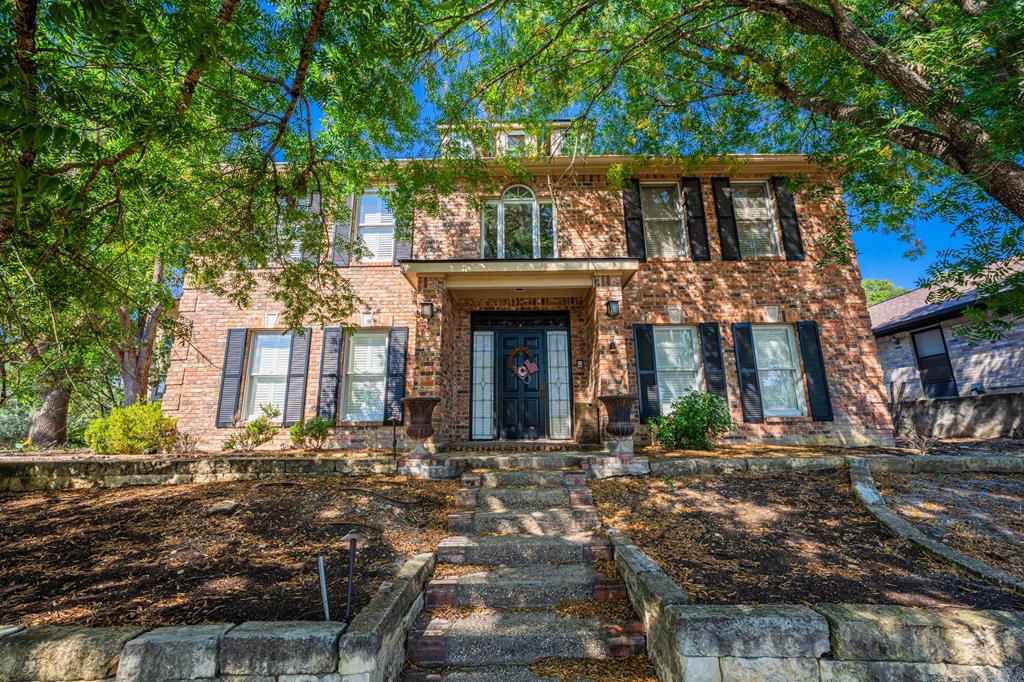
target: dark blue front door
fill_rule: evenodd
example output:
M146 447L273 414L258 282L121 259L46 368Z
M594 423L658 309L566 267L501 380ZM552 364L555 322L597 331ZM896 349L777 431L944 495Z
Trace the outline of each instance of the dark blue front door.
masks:
M497 387L498 397L499 433L501 439L542 439L545 435L545 367L546 361L544 343L545 336L543 331L498 332L496 340L498 383Z

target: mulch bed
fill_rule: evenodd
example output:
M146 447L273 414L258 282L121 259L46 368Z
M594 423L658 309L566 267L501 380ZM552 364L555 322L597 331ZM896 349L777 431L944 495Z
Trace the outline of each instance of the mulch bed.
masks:
M768 474L756 473L678 477L674 479L624 479L591 482L595 501L606 522L632 535L636 543L687 591L695 603L726 604L753 603L865 603L1024 609L1024 597L980 582L892 535L857 505L845 471Z
M897 438L896 447L874 447L852 448L833 446L824 446L769 444L732 444L720 445L714 451L691 450L666 450L655 444L643 447L640 452L651 460L681 458L722 458L726 459L837 456L918 456L922 454L960 456L995 455L1024 455L1024 441L1006 438L989 439L958 439L936 440L926 454L917 450L908 442Z
M1024 580L1024 480L1020 476L996 474L889 474L876 474L875 480L883 496L897 513L901 514L928 535L960 551L996 566Z
M364 536L357 549L354 611L365 605L380 586L411 554L431 550L447 534L447 514L454 510L455 482L420 482L394 476L338 477L334 478L198 484L0 495L0 623L25 625L56 624L96 626L135 624L150 626L255 620L315 620L323 618L317 571L317 554L325 554L333 619L343 615L347 544L341 538L353 529ZM233 511L210 514L211 505L230 500L238 504Z

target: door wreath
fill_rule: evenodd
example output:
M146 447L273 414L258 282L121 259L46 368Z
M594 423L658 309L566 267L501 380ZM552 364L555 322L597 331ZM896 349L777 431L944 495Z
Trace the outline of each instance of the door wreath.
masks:
M511 351L508 357L507 362L508 369L520 379L525 385L530 385L532 378L539 370L539 366L534 358L532 351L526 346L520 346ZM523 361L519 363L518 358L523 355Z

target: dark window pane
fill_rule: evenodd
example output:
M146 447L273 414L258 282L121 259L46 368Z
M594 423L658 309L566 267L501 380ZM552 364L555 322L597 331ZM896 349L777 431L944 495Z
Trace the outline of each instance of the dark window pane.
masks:
M526 203L506 203L504 207L505 251L505 258L533 258L533 205Z
M493 259L497 258L497 244L498 240L497 221L497 208L495 204L487 204L483 207L482 216L482 228L484 244L483 258L488 259Z
M554 258L555 236L553 213L553 205L549 203L541 203L539 207L540 219L540 243L541 249L540 256L543 258Z

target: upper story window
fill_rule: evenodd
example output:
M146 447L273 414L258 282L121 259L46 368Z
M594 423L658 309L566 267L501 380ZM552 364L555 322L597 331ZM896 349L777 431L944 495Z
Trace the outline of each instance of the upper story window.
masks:
M770 256L780 255L777 233L767 182L731 182L732 197L738 233L741 257Z
M500 200L486 202L482 209L481 222L481 256L486 259L557 258L557 245L553 203L549 201L538 201L530 189L523 186L513 186L506 191Z
M669 184L642 184L640 190L646 245L646 255L650 258L676 258L686 256L687 252L682 204L677 183Z
M382 196L375 190L368 190L359 197L357 216L357 238L360 244L368 250L370 254L360 257L360 263L391 263L394 258L394 242L395 216Z

